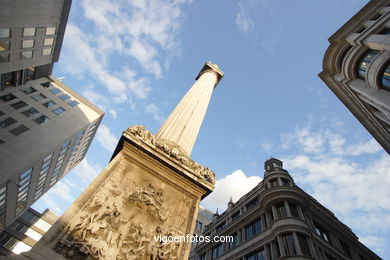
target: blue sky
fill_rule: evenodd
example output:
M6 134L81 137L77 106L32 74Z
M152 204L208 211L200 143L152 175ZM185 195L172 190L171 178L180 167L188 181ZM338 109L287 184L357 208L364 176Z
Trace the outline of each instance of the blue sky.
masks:
M390 259L390 221L390 160L384 151L316 75L322 70L323 55L328 45L327 39L369 1L351 0L302 0L292 1L270 0L215 0L211 1L169 0L80 0L73 3L59 63L55 65L54 76L65 77L64 82L104 110L106 115L84 161L58 183L33 206L41 211L47 207L61 214L106 165L121 134L129 125L143 124L153 133L157 132L163 121L194 82L195 77L205 62L209 60L219 65L226 75L216 88L191 157L196 161L212 169L217 175L216 190L201 204L211 209L224 210L231 195L235 201L263 179L263 162L271 156L281 159L298 185L331 210L360 237L361 241L385 259Z

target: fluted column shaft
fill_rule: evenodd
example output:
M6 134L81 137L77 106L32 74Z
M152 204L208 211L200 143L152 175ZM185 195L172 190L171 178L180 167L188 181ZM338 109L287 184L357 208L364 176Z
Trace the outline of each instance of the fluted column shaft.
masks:
M198 79L176 107L160 129L156 135L157 139L161 139L168 140L175 143L180 146L187 155L190 155L197 137L209 103L210 101L213 90L220 78L220 74L212 69L207 69L202 71ZM218 69L217 65L209 65L214 66Z

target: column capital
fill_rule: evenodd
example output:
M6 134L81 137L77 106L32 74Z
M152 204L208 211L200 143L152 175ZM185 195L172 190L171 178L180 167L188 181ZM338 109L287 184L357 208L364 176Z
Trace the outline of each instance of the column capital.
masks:
M198 80L201 76L203 74L208 71L210 71L214 73L217 77L217 81L214 87L215 88L224 75L224 72L221 70L220 70L218 65L216 64L212 64L211 62L207 61L202 68L196 77L195 80Z

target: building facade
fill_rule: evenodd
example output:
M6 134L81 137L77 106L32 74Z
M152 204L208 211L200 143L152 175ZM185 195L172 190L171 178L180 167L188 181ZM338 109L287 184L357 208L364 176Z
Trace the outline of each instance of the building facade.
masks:
M334 93L363 125L385 150L390 154L390 4L388 0L373 0L364 7L334 34L329 39L330 45L325 54L323 62L323 71L318 75Z
M89 102L51 75L54 62L58 61L71 4L71 0L38 0L26 1L18 0L12 1L0 0L0 170L0 231L10 224L21 215L38 199L58 181L83 159L101 121L104 114L101 110Z
M23 85L28 79L36 79L51 74L54 62L58 61L62 44L71 4L72 0L34 0L30 1L16 0L11 1L7 0L0 0L0 90L4 89L8 86L15 86Z
M196 221L194 234L198 235L198 236L202 234L205 229L206 226L211 223L214 217L214 213L209 210L208 209L201 206L200 206L198 211L198 215ZM196 242L192 242L191 251L190 250L189 260L195 260L196 258L195 251L195 247L199 244Z
M0 223L2 227L9 225L58 181L83 159L102 119L104 113L95 106L83 98L52 76L29 81L24 85L14 88L9 87L0 92L0 163L1 167L0 196Z
M334 214L297 186L288 172L284 169L281 161L271 158L265 162L265 169L264 178L258 185L232 205L222 214L213 220L204 230L203 235L208 236L232 236L234 241L227 243L203 243L198 245L195 250L197 256L196 260L212 260L216 259L243 260L309 259L336 260L352 259L356 260L381 259L359 241L356 235L345 225L336 218Z
M54 223L58 218L59 216L53 212L47 209L42 213L38 212L32 208L30 208L2 232L0 234L0 255L5 256L22 253L31 249Z

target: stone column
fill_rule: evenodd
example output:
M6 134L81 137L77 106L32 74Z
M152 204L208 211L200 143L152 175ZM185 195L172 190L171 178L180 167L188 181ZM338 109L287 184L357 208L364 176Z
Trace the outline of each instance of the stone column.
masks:
M156 139L168 140L180 146L187 155L190 155L205 115L213 90L223 76L225 74L217 67L219 66L207 62L202 69L196 78L197 80L192 87L183 98L165 122L156 135Z
M184 236L193 234L200 201L214 189L215 175L211 170L193 161L189 157L210 99L212 90L223 75L216 65L206 63L198 76L198 80L170 116L156 136L140 125L130 127L122 134L111 161L106 167L33 248L24 255L17 256L13 259L46 260L84 259L89 260L135 259L140 260L161 259L188 259L191 243L161 243L157 240L159 236Z

